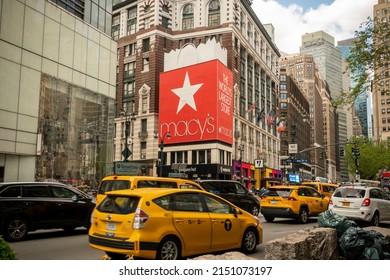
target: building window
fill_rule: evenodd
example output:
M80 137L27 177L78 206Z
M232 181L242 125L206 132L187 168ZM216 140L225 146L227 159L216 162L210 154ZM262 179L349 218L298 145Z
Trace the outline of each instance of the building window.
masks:
M147 119L142 119L141 122L141 133L146 133L147 131Z
M145 38L144 40L143 38L142 44L143 48L143 52L148 52L150 49L150 38Z
M171 155L171 163L187 163L188 161L188 151L179 151L177 152L172 152Z
M209 5L209 8L208 13L209 11L208 18L208 26L216 26L220 25L220 5L219 0L212 0Z
M131 62L124 64L124 79L134 78L135 77L136 63L134 60L133 62Z
M286 84L280 84L280 90L286 90L287 86L286 88Z
M135 43L131 43L133 44L126 45L124 48L124 53L125 57L127 57L135 54Z
M116 15L114 15L112 21L112 30L111 35L113 40L118 40L119 38L120 22L120 15L118 14Z
M145 18L144 21L144 28L146 29L150 28L150 26L151 18L149 17L147 18Z
M36 159L36 175L35 180L42 181L48 178L67 179L97 180L98 177L94 175L110 167L106 164L110 161L108 154L112 154L113 145L103 143L110 143L114 134L114 125L110 117L111 113L109 108L113 108L115 100L99 93L73 85L42 73L40 88L40 100L45 100L39 107L38 131L42 134L42 157L52 159L42 161L40 156ZM91 167L86 171L85 166Z
M169 18L162 16L162 24L161 22L162 27L168 29L169 25Z
M142 71L145 72L149 71L149 57L144 57L142 61Z
M282 74L281 76L280 74L280 81L286 81L286 75Z
M136 30L137 16L137 8L136 6L131 8L128 11L127 29L127 35L134 34L135 34Z
M123 91L124 98L129 98L133 100L134 100L135 86L135 81L131 81L133 82L124 83L124 93Z
M140 158L142 159L146 159L146 155L147 145L146 141L142 141L140 144L141 147L140 152Z
M193 29L194 27L194 18L193 5L191 4L186 4L183 9L182 28L184 30Z

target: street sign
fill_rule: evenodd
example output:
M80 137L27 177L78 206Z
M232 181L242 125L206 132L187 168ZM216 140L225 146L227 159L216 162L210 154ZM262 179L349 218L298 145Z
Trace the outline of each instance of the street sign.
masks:
M121 162L114 162L114 174L117 175L141 175L142 173L142 166L145 164L141 163L132 162L126 161L128 162L123 161Z
M289 149L288 147L289 151L289 154L294 154L298 153L298 144L289 144Z
M295 161L293 162L298 163L306 163L309 161L307 159L303 158L298 158L293 160Z
M130 149L127 148L129 147L125 147L125 148L122 152L122 154L124 158L124 160L127 160L129 156L130 157L132 154L132 153Z
M264 166L264 160L262 159L256 159L255 162L255 168L263 168Z

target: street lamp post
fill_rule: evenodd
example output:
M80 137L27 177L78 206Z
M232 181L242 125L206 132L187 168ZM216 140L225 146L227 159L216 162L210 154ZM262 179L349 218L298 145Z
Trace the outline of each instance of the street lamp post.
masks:
M131 114L131 118L124 109L123 111L122 109L121 114L123 116L125 116L125 147L123 151L122 152L123 158L124 156L124 161L127 162L129 157L132 155L132 151L128 148L128 140L130 133L130 120L133 125L132 126L132 136L134 133L134 123L136 119L136 118L134 113Z
M162 172L164 161L164 156L163 152L164 148L164 139L167 138L169 140L171 137L171 135L169 131L168 131L162 136L164 137L160 137L160 146L159 144L160 152L160 164L159 177L162 177Z
M240 152L239 164L240 162L240 182L243 183L243 173L242 160L244 148L243 145L241 145L238 147L238 151Z

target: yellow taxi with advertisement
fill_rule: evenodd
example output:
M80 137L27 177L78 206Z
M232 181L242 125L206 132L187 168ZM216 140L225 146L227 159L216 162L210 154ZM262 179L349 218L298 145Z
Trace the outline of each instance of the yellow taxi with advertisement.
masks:
M322 182L318 182L314 181L312 182L303 182L302 185L314 187L313 188L316 190L320 193L325 195L329 198L331 198L331 197L334 192L339 186L338 184L328 183Z
M100 203L106 192L110 191L126 189L130 189L132 190L140 188L173 188L190 189L194 189L205 190L199 184L193 181L185 179L177 178L162 177L144 176L138 176L116 175L111 175L103 178L98 188L96 199L96 204Z
M110 259L124 259L133 258L175 260L185 257L215 252L240 249L243 253L253 253L263 239L263 232L259 218L237 207L228 201L214 194L200 190L175 188L177 189L147 189L123 190L107 192L105 197L95 209L91 218L91 226L89 232L89 243L91 247L105 252Z
M320 193L310 186L300 185L282 185L278 186L269 187L262 195L261 200L261 212L267 222L273 222L275 218L294 218L300 223L306 223L311 216L318 216L318 214L327 210L329 203L329 198L323 194Z

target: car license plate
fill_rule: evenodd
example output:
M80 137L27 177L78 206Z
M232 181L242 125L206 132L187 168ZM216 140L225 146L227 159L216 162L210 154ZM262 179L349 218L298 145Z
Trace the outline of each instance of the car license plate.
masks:
M271 204L277 204L278 202L279 201L273 200L272 199Z
M111 222L107 222L106 227L107 230L115 231L116 229L116 224Z
M350 206L350 202L342 202L342 206Z

